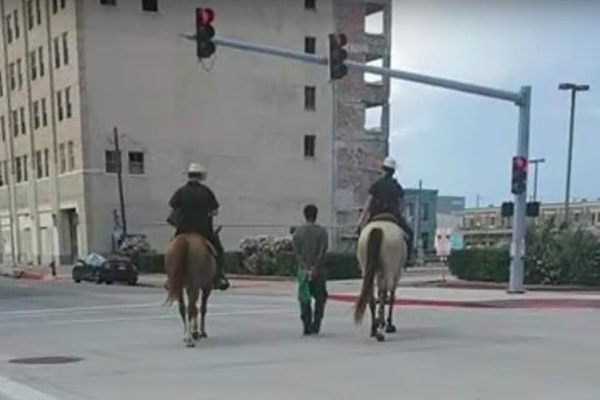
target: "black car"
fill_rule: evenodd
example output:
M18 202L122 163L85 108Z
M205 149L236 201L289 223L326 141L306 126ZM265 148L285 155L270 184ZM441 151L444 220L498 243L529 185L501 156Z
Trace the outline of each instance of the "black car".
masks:
M99 284L105 283L110 284L117 282L124 282L131 286L137 285L138 279L138 268L129 258L111 255L106 258L106 260L99 265L92 265L88 264L83 260L78 260L72 270L72 278L74 282L79 283L82 281L90 281Z

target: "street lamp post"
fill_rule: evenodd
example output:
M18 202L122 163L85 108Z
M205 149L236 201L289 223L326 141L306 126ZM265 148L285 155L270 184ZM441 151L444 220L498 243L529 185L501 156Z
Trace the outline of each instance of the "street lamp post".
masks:
M546 159L542 158L538 158L536 159L531 159L530 158L529 163L534 165L534 183L532 201L537 201L537 197L538 179L538 164L544 163Z
M573 83L561 83L558 87L559 90L571 91L570 119L569 130L568 150L567 163L567 168L565 194L564 217L565 224L569 222L569 213L570 191L571 179L572 157L573 148L574 128L574 119L576 100L576 93L579 92L589 91L590 87L589 85L581 85Z

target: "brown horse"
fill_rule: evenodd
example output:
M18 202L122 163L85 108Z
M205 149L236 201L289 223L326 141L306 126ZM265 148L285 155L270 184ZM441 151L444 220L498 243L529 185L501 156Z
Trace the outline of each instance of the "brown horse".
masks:
M212 290L214 277L216 273L216 261L214 249L201 235L194 233L184 233L174 237L169 244L165 256L165 266L168 278L167 286L168 296L164 305L170 305L177 300L179 306L179 310L184 326L184 342L187 347L194 347L196 341L207 336L205 326L205 318L207 310L207 302ZM200 295L202 291L200 310L200 327L198 327L198 310L197 305ZM184 288L187 294L187 308L185 303Z

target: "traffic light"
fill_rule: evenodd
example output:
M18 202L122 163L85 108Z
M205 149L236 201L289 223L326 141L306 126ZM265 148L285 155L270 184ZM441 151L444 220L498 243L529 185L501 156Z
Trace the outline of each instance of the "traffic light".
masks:
M329 34L329 61L330 79L331 81L338 80L346 76L348 72L348 68L345 64L348 54L344 47L347 45L347 38L345 34Z
M531 217L538 217L540 213L540 202L535 201L533 202L528 202L526 208L526 216Z
M501 216L504 218L508 218L513 216L514 212L514 203L512 202L503 202L501 206Z
M522 194L526 192L527 182L527 159L522 156L514 156L512 162L512 179L511 192L516 195Z
M212 9L208 8L196 8L196 41L197 51L196 51L198 59L202 59L209 58L216 50L216 46L212 40L215 35L215 30L212 25L215 15Z

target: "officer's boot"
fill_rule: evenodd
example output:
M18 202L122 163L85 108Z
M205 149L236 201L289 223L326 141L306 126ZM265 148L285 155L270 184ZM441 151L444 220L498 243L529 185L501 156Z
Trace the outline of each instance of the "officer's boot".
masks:
M214 283L214 288L222 291L227 290L230 286L229 282L225 276L224 271L224 254L222 251L218 251L216 259L217 268Z

